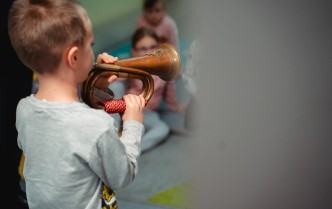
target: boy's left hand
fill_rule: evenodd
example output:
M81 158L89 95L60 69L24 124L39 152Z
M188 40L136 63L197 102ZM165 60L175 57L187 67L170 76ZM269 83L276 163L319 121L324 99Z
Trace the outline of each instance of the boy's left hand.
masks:
M97 59L97 63L105 63L114 64L117 60L118 62L118 57L114 57L105 52L103 53L98 55Z
M118 62L118 57L116 57L112 56L105 52L103 53L98 55L97 59L97 63L101 63L114 64L117 60ZM105 79L100 79L97 81L95 86L100 89L104 89L108 87L109 84L117 79L117 76L113 75L107 79L107 83Z

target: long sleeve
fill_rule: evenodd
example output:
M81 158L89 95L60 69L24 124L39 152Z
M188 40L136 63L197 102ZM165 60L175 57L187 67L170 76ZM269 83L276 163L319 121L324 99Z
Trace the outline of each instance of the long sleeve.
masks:
M108 188L115 190L127 186L137 175L140 152L140 144L144 129L143 124L136 121L125 121L123 133L120 139L118 135L114 119L103 110L94 109L81 102L51 102L39 100L32 95L21 100L17 107L16 127L18 131L18 144L25 154L24 172L29 208L39 209L68 208L86 208L91 209L100 208L101 185L105 184Z
M143 134L144 128L142 124L136 121L125 121L123 131L121 138L118 138L115 132L108 131L100 137L96 146L94 150L92 150L90 159L92 168L99 176L105 184L109 187L113 189L117 189L125 187L134 179L138 171L138 159L140 155L140 146L141 138Z

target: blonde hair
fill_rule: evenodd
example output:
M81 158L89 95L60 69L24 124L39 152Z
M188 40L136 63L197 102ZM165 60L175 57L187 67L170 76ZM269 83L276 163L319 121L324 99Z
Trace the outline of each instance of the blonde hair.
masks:
M16 0L13 4L9 13L8 30L11 43L19 58L27 67L40 74L47 72L51 72L59 66L63 55L67 48L72 45L83 46L87 31L85 18L89 19L85 10L78 1L74 0Z

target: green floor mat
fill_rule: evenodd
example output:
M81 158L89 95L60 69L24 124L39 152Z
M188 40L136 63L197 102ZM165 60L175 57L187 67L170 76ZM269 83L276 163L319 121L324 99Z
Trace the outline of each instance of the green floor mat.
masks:
M165 205L173 207L186 209L189 208L189 203L191 187L189 183L185 182L174 186L167 189L153 196L148 199L149 202L158 204Z

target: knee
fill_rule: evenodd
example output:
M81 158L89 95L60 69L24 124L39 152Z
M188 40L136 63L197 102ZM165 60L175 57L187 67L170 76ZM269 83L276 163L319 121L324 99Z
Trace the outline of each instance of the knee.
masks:
M160 122L159 126L162 133L164 133L165 137L166 136L168 135L170 131L170 127L164 122Z

